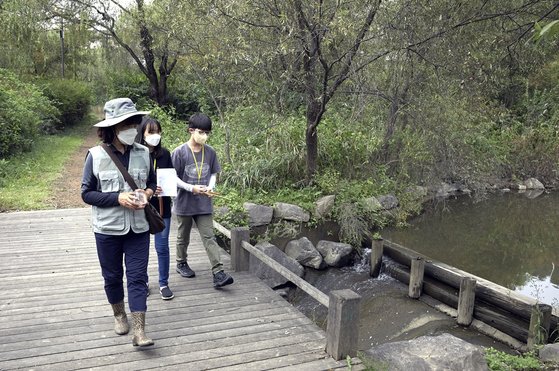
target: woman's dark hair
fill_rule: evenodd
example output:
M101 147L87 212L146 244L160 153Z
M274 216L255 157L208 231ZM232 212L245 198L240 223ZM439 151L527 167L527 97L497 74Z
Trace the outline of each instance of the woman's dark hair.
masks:
M161 124L156 120L148 116L144 116L141 124L138 129L138 134L135 140L136 142L147 146L144 136L146 129L148 129L148 133L161 133L162 129ZM159 142L157 146L154 147L153 152L154 157L157 158L160 156L161 150L161 142Z
M191 116L190 117L188 121L189 125L188 127L194 129L198 129L206 131L211 131L212 129L212 122L210 118L206 115L202 113L196 113Z
M114 141L115 137L115 133L114 128L113 126L109 127L99 127L97 130L97 134L103 143L110 144Z
M111 144L114 140L116 136L115 131L115 125L112 126L106 127L99 127L97 130L97 134L103 143ZM137 115L128 118L121 122L125 122L136 123L136 125L139 125L142 118L142 116Z

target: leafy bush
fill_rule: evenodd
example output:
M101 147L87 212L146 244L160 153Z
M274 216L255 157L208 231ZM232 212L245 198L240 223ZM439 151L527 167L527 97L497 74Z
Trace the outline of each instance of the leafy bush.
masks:
M34 140L38 134L40 125L44 123L55 122L58 111L36 86L21 81L13 74L3 69L0 69L0 134L0 158L5 158L9 156L15 155L31 148Z
M542 366L537 358L532 353L528 353L523 356L516 356L505 353L492 348L485 349L485 357L488 363L490 370L497 371L507 371L511 370L518 371L522 371L541 370Z
M492 142L491 131L493 127L488 112L481 112L484 108L483 102L471 102L466 98L434 93L427 96L414 107L409 107L413 112L417 111L417 124L408 126L397 134L395 139L400 145L401 149L399 161L400 165L400 177L409 179L413 183L423 184L443 180L449 182L462 182L473 189L484 188L484 180L488 175L497 173L503 159L498 153L496 143Z
M380 147L382 143L381 131L373 129L379 126L379 115L365 116L361 118L355 117L345 106L338 104L325 115L318 129L319 133L319 166L321 172L332 170L339 172L343 179L366 179L374 175L378 165L374 160L373 155Z
M111 99L119 97L128 97L139 107L143 107L150 104L149 91L149 85L144 75L135 69L125 71L121 70L109 72L107 76L107 87L108 95L107 99Z
M56 128L59 130L74 126L81 122L89 111L92 100L92 93L87 83L79 81L66 79L55 79L44 82L44 94L50 99L53 104L60 112L59 123Z
M230 131L229 143L231 163L226 162L225 154L220 153L223 167L222 182L226 185L245 190L251 188L259 190L275 190L286 187L290 187L305 179L305 161L304 118L296 116L281 117L255 106L250 106L237 109L226 116L226 127L216 131L216 135L211 140L221 152L225 146L225 132Z
M168 103L174 107L176 117L181 120L186 120L194 112L204 111L213 117L214 113L210 111L214 106L211 98L207 96L207 92L203 85L198 82L198 79L188 74L177 74L172 74L172 79L170 79L168 88L169 92Z

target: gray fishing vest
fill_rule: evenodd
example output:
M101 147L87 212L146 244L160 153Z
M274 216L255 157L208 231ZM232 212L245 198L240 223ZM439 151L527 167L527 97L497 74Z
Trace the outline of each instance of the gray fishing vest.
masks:
M109 235L124 235L128 233L131 227L133 232L140 233L148 231L149 227L146 219L144 209L134 210L119 205L112 207L92 207L92 223L94 232ZM100 145L89 149L93 160L93 173L98 181L98 191L103 192L128 192L132 191L131 187L127 183L119 170L104 149ZM150 167L149 150L145 147L134 143L130 151L130 157L128 171L138 187L145 190Z

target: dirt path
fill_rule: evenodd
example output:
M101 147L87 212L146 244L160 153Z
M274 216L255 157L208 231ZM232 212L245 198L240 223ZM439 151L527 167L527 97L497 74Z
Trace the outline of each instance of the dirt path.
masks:
M82 200L80 190L84 162L88 149L96 145L99 140L96 133L96 128L92 127L81 146L78 149L68 160L64 166L63 170L58 179L54 182L53 187L52 197L49 201L53 208L59 209L66 208L75 208L88 206Z

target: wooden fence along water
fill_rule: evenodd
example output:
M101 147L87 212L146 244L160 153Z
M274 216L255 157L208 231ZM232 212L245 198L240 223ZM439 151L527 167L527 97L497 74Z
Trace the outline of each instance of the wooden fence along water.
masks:
M460 326L471 326L483 333L520 350L532 349L536 345L554 341L558 336L558 312L547 305L486 280L442 263L432 261L427 257L403 246L387 240L377 239L372 241L370 264L370 276L374 278L378 277L382 267L386 273L410 286L408 296L413 299L419 299L456 318ZM349 290L334 291L328 296L302 279L256 248L249 243L249 232L247 228L234 228L230 231L214 221L215 228L231 240L232 267L238 271L248 270L250 253L254 255L267 265L295 284L320 303L328 308L327 351L336 359L340 359L347 355L354 355L357 342L357 327L360 296ZM390 258L396 264L384 264L383 255Z
M334 290L328 296L249 243L249 230L245 227L234 228L230 231L214 220L214 227L220 232L231 240L231 257L232 269L236 271L245 271L249 269L249 262L250 254L255 256L269 267L296 285L328 309L327 326L327 341L326 350L334 359L338 360L355 356L357 352L359 313L359 304L361 297L351 290Z
M536 345L554 341L558 336L558 328L559 313L549 305L540 303L533 299L486 280L442 263L434 261L410 249L390 241L384 239L383 246L384 254L398 264L383 264L384 272L409 285L410 298L423 298L422 293L447 306L446 311L457 319L457 324L465 326L473 325L477 330L520 350L532 349ZM442 307L434 303L440 310Z
M38 370L116 369L120 370L165 369L203 370L208 369L249 370L279 369L292 370L308 370L345 369L349 364L345 361L336 361L325 352L327 337L324 331L303 315L260 280L247 272L232 272L236 283L220 290L213 289L209 262L197 232L193 231L189 253L189 262L198 275L191 279L182 278L171 269L170 284L176 297L169 301L162 301L157 292L157 257L152 245L148 270L152 294L148 299L146 331L155 341L155 346L144 349L131 346L131 337L114 335L112 311L106 300L90 220L90 208L10 213L0 213L0 277L2 284L2 298L0 302L0 370L32 369ZM176 239L176 228L171 228L171 247Z

